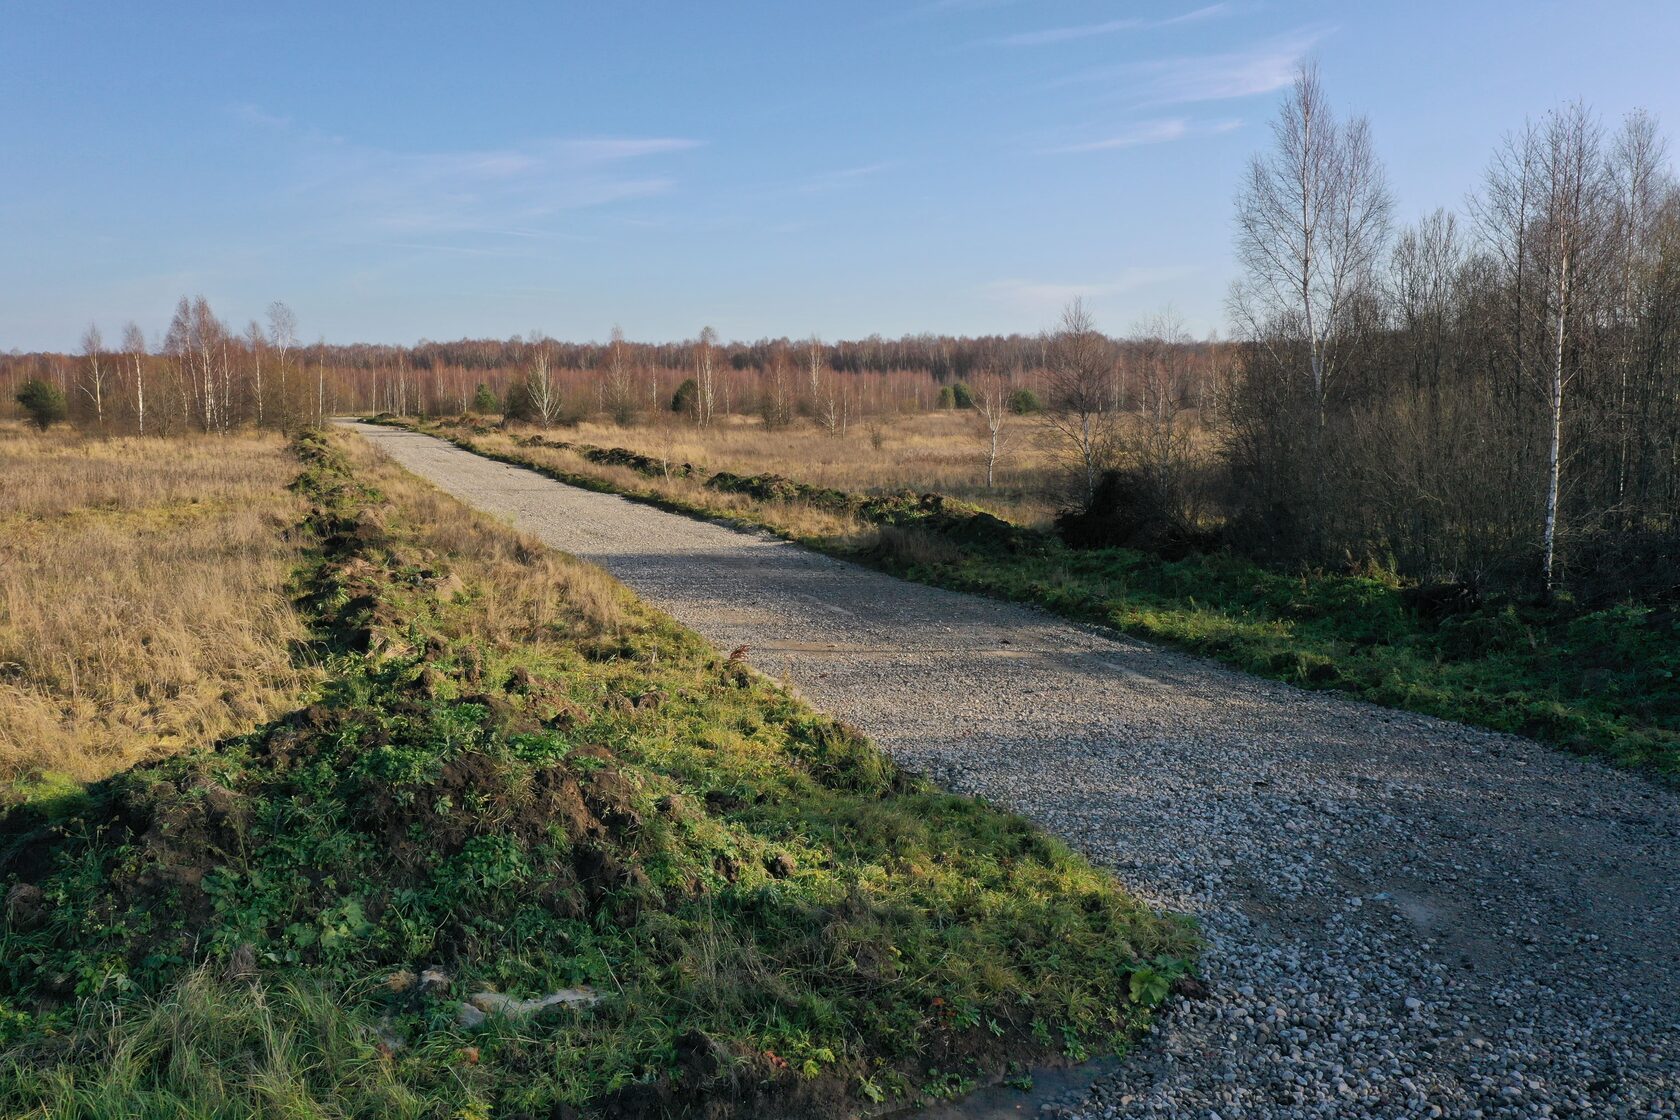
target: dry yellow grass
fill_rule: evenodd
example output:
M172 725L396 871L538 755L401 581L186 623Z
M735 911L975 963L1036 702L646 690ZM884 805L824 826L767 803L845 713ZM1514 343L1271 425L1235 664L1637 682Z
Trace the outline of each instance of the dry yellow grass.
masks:
M842 436L829 434L805 422L780 430L766 430L758 420L731 416L704 430L677 417L662 425L625 427L592 421L556 434L556 438L611 447L626 447L647 455L743 474L775 473L816 485L854 491L907 489L938 492L968 500L1019 524L1046 524L1055 507L1045 496L1055 471L1041 420L1012 417L1006 429L1008 449L999 464L997 487L985 489L985 454L974 412L948 410L855 423Z
M875 529L859 519L795 501L761 501L749 496L706 489L698 479L677 475L667 478L646 476L628 468L595 463L568 449L541 446L520 446L512 435L495 432L471 437L475 445L488 452L508 455L559 471L601 479L619 491L650 492L682 503L724 513L740 512L762 520L796 536L855 541L874 536ZM751 468L733 462L714 468L756 473L774 468ZM568 431L563 436L575 440L575 433ZM637 429L612 429L629 434ZM679 464L685 460L678 457L671 460ZM623 442L610 446L631 446ZM658 455L659 450L643 452Z
M280 436L257 434L197 439L92 441L65 432L42 435L0 427L0 706L0 802L40 781L94 780L146 758L203 743L252 726L294 696L313 674L294 662L304 631L288 600L287 587L302 545L294 530L302 504L284 488L298 468Z
M556 552L529 535L515 533L401 468L363 439L334 436L362 480L372 483L395 504L415 533L417 543L436 554L449 557L464 577L484 591L471 610L451 619L456 635L473 638L480 651L509 650L533 641L553 639L555 632L581 631L591 635L615 633L625 624L628 592L603 569Z

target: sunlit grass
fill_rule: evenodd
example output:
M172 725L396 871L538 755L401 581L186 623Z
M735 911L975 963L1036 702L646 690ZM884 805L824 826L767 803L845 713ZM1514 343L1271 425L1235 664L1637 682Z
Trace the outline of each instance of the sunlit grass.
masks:
M297 470L280 437L268 434L169 440L90 440L62 430L42 435L10 427L0 432L0 702L0 802L107 775L140 759L205 743L260 721L292 698L311 672L295 660L304 630L287 598L287 583L299 558L298 538L290 531L302 507L283 485Z

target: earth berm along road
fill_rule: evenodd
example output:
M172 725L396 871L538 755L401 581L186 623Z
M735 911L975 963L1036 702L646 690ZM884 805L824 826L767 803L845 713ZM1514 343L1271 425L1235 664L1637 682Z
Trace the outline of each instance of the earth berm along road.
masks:
M902 763L954 789L1012 807L1069 841L1157 905L1198 915L1209 938L1210 999L1181 1001L1115 1074L1046 1111L1088 1117L1674 1117L1680 1104L1680 795L1530 741L1288 687L1018 606L906 582L774 539L557 483L411 432L361 425L358 430L402 465L463 500L611 573L725 651L746 645L751 662L865 731Z

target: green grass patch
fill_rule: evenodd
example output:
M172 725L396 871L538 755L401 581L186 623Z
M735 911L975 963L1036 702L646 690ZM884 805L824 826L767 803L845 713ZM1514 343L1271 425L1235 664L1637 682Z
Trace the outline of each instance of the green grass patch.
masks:
M1285 573L1224 552L1172 561L1126 549L1069 550L1047 533L1035 533L937 495L843 495L780 479L747 479L683 468L715 489L760 499L745 511L661 493L655 481L639 488L616 487L597 475L553 470L523 454L495 453L480 446L470 428L392 421L445 438L469 450L582 486L617 492L679 512L749 525L922 582L1024 602L1219 660L1249 672L1309 688L1338 690L1378 703L1531 737L1680 784L1680 611L1672 605L1623 604L1596 610L1505 601L1433 621L1407 609L1399 582L1338 573ZM777 523L776 499L792 495L882 526L880 539L868 542L797 535ZM587 461L642 468L606 451L538 440L579 452Z
M1228 555L1195 556L1172 562L1122 549L1039 557L965 558L918 573L942 585L1043 604L1069 616L1102 622L1133 634L1216 658L1250 672L1307 687L1339 690L1379 703L1538 738L1673 782L1680 781L1680 630L1674 610L1625 605L1587 613L1506 602L1430 623L1407 610L1398 587L1379 580L1337 574L1285 575Z
M146 766L0 819L0 1114L59 1117L268 1115L449 1117L700 1114L726 1100L730 1115L844 1115L878 1102L945 1096L1033 1063L1124 1050L1194 962L1198 942L1188 922L1155 914L1105 874L1023 819L908 776L856 732L817 713L621 592L617 612L560 610L538 623L497 615L492 598L537 583L560 598L577 573L481 518L449 531L459 550L431 546L400 479L352 466L333 442L305 436L300 480L319 547L298 589L331 672L308 707L216 748ZM461 1001L487 989L525 999L563 990L593 992L594 1002L462 1026Z

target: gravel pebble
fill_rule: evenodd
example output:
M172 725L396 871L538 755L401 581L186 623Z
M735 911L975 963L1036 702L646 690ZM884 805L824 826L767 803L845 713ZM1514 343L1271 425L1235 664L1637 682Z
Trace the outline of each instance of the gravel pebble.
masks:
M869 733L904 765L1027 814L1106 866L1151 903L1197 916L1208 938L1209 998L1177 1001L1116 1073L1044 1114L1077 1117L1295 1118L1536 1117L1675 1118L1680 1083L1680 795L1532 742L1266 681L1022 607L910 584L777 541L552 482L408 432L363 427L363 433L408 468L559 548L600 565L725 650L747 645L753 663Z

